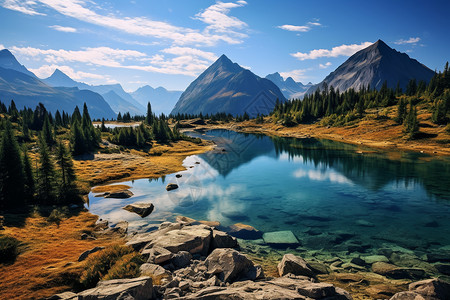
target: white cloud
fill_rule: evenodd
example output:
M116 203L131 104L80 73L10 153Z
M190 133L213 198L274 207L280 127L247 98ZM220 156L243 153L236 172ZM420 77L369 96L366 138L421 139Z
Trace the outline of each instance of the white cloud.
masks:
M334 47L330 50L326 49L319 49L313 50L308 53L299 52L291 54L294 57L300 60L315 59L323 57L329 57L348 56L352 55L358 51L363 49L371 45L371 42L366 42L359 44L343 45Z
M411 37L407 40L402 39L395 41L397 42L393 42L398 45L407 44L414 44L418 43L421 39L418 37Z
M39 68L35 69L29 69L40 78L46 78L50 76L56 69L60 70L71 78L75 80L92 79L104 79L106 75L103 75L91 73L80 71L74 71L74 69L68 66L60 65L44 65Z
M321 23L315 22L309 22L305 25L300 26L296 25L290 25L286 24L286 25L277 26L278 28L289 31L298 32L307 32L311 30L313 26L321 26Z
M53 25L48 27L51 28L55 30L63 32L72 33L77 32L77 29L72 27L65 27L58 25Z
M13 10L29 15L45 15L45 14L37 12L33 7L37 4L36 1L26 0L28 1L16 0L4 0L0 5L8 9Z
M293 174L294 177L299 178L307 178L311 180L318 181L329 181L331 182L351 184L353 182L346 177L332 170L328 171L312 170L297 169Z
M324 64L319 64L319 68L324 69L325 69L332 65L332 63L330 62L328 62Z
M85 22L135 35L168 40L178 45L198 45L211 46L215 45L221 41L231 44L239 44L248 35L235 31L247 27L246 23L236 18L229 15L230 9L246 5L246 1L230 2L226 3L218 2L196 15L196 19L200 20L207 24L206 28L202 31L195 29L175 26L167 22L152 20L146 17L119 17L112 13L106 15L95 12L94 8L98 9L98 5L90 0L45 0L27 1L5 0L0 5L6 8L15 10L30 14L41 14L35 9L41 8L42 4L55 10L61 14Z
M150 57L145 53L133 50L114 49L108 47L86 48L81 50L47 49L42 49L30 47L17 47L15 46L10 49L16 55L22 55L33 59L37 61L42 60L49 66L75 62L105 67L128 69L168 74L177 74L191 76L195 76L207 68L216 57L212 52L206 52L194 48L182 47L174 47L161 50L162 54L156 54ZM43 66L42 70L38 69L36 71L42 74L50 72L48 67ZM77 76L82 76L87 77L88 73L84 74L79 73ZM164 55L175 56L176 57L169 58Z
M305 75L306 72L312 70L308 68L309 69L298 69L284 72L280 72L280 75L285 79L289 77L291 77L296 81L302 81L308 78L309 77Z

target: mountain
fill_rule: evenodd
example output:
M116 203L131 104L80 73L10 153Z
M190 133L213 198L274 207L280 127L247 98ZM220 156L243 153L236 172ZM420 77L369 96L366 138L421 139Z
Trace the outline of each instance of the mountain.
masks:
M300 82L294 81L292 77L288 77L285 81L283 78L278 72L268 75L264 78L270 80L278 86L283 94L287 99L292 99L301 98L308 89L308 88L312 86L312 82L305 85Z
M154 88L148 85L141 87L130 95L135 99L142 105L146 107L148 102L150 102L152 107L153 112L158 115L162 113L166 114L170 114L176 103L180 97L183 91L169 91L162 87Z
M143 109L137 107L131 103L127 101L118 95L114 90L110 90L110 91L102 95L105 100L109 104L117 115L120 111L123 115L124 112L130 112L131 115L144 115Z
M268 114L273 110L277 98L282 102L287 101L278 87L271 81L260 77L234 63L224 55L223 55L215 62L196 79L189 86L182 94L171 113L174 114L182 113L189 114L214 114L220 112L229 113L235 115L243 115L246 111L252 118L258 114Z
M40 102L44 104L48 111L54 113L58 110L72 113L76 105L81 109L84 103L87 104L91 117L96 118L115 118L116 115L100 94L85 90L80 90L77 88L59 88L51 87L44 83L34 76L33 76L11 69L0 68L0 100L7 105L13 100L18 108L28 107L34 109Z
M146 108L134 99L131 95L124 91L120 84L102 85L95 86L75 81L57 68L50 77L42 80L49 85L55 87L77 87L81 90L89 90L102 95L117 115L119 112L123 113L128 112L132 115L144 115L146 111Z
M17 61L15 57L9 50L5 49L4 49L0 51L0 67L6 69L10 69L29 75L27 76L36 77L34 73L30 72L26 67L22 65Z
M322 82L309 88L307 93L313 93L325 83L328 85L340 90L341 92L351 88L358 90L370 84L371 88L380 89L384 82L387 81L388 87L395 88L398 82L404 90L411 79L422 80L428 82L434 74L432 70L415 60L410 58L407 54L399 52L391 48L380 39L377 42L368 47L357 52L348 59L333 72L328 75Z

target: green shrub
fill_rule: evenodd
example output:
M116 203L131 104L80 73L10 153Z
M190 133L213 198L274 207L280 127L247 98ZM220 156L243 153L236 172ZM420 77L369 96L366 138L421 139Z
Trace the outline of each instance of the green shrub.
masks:
M145 262L143 258L139 253L134 252L129 254L125 255L121 258L111 267L106 275L101 279L104 280L118 279L129 278L134 278L139 276L140 272L139 267Z
M18 247L21 243L16 239L10 236L0 235L0 263L6 263L11 262L15 260L18 254Z
M132 255L136 255L132 248L120 245L113 245L92 255L86 260L85 269L80 279L81 285L85 288L90 288L95 287L98 282L108 276L108 278L124 278L129 274L136 274L134 268L138 263L138 258ZM133 263L134 266L129 269L124 265L127 260ZM115 266L117 262L119 265ZM139 269L139 266L136 268Z
M49 216L47 218L47 222L52 223L59 225L62 220L67 217L68 213L68 208L66 207L61 207L63 208L59 208L53 209Z

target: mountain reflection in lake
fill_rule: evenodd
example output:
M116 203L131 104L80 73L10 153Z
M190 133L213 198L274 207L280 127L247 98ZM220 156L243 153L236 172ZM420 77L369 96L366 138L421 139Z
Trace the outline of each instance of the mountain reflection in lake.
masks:
M131 230L150 230L160 222L173 219L175 215L182 215L201 220L218 220L225 226L240 222L251 225L264 232L289 230L293 232L306 250L323 249L339 251L349 249L349 245L359 245L360 251L386 247L395 247L424 252L450 245L450 160L442 158L435 158L415 153L401 153L392 158L390 154L327 140L282 138L220 130L193 132L189 135L213 140L218 145L214 151L186 158L184 162L187 170L153 181L144 179L123 183L130 185L135 196L128 199L102 199L90 194L90 211L113 222L124 220L131 222ZM120 208L124 205L139 201L152 201L156 210L144 219ZM165 191L166 183L177 183L181 188L170 192ZM177 179L176 174L183 176Z

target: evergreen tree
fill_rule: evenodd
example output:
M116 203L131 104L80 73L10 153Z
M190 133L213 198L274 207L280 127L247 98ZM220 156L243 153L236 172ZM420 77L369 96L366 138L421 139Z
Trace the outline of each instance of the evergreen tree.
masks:
M417 134L419 130L418 122L417 117L417 109L412 105L412 101L410 99L409 105L409 109L405 124L405 131L407 134L409 138L413 139Z
M407 112L406 102L405 102L403 98L400 98L397 112L397 116L396 116L395 120L398 124L402 124L404 122Z
M23 155L24 177L24 195L26 200L31 201L33 198L35 191L35 181L32 166L31 161L29 157L28 152L26 147L23 147Z
M437 100L435 101L434 110L432 116L432 122L436 124L446 124L447 122L446 114L447 114L446 106L444 101L442 100Z
M102 118L101 127L100 131L103 132L108 132L108 129L105 125L105 120L106 119Z
M45 204L51 204L55 202L56 198L56 176L53 162L50 155L48 146L46 143L45 138L41 135L39 139L39 164L37 178L37 196L40 203Z
M50 148L54 143L54 138L52 130L52 127L50 123L48 115L46 114L44 118L44 121L42 131L43 138L44 138L46 143Z
M0 145L0 208L8 208L20 206L24 204L24 174L23 165L18 144L13 131L10 121L7 119L4 129Z
M87 150L86 145L84 134L81 128L81 126L79 122L75 119L75 121L71 126L71 138L72 150L74 155L78 155L82 154Z
M57 161L56 161L61 173L61 181L59 185L59 189L58 194L60 199L63 203L67 203L72 202L77 199L78 193L77 188L75 182L76 179L75 172L73 165L72 158L66 146L61 142L60 142L58 146L57 153Z
M26 112L23 114L22 121L22 134L25 141L26 141L30 140L29 127L29 123L28 114Z
M147 113L146 118L145 120L146 124L151 125L153 124L153 116L150 102L148 102L147 107Z

